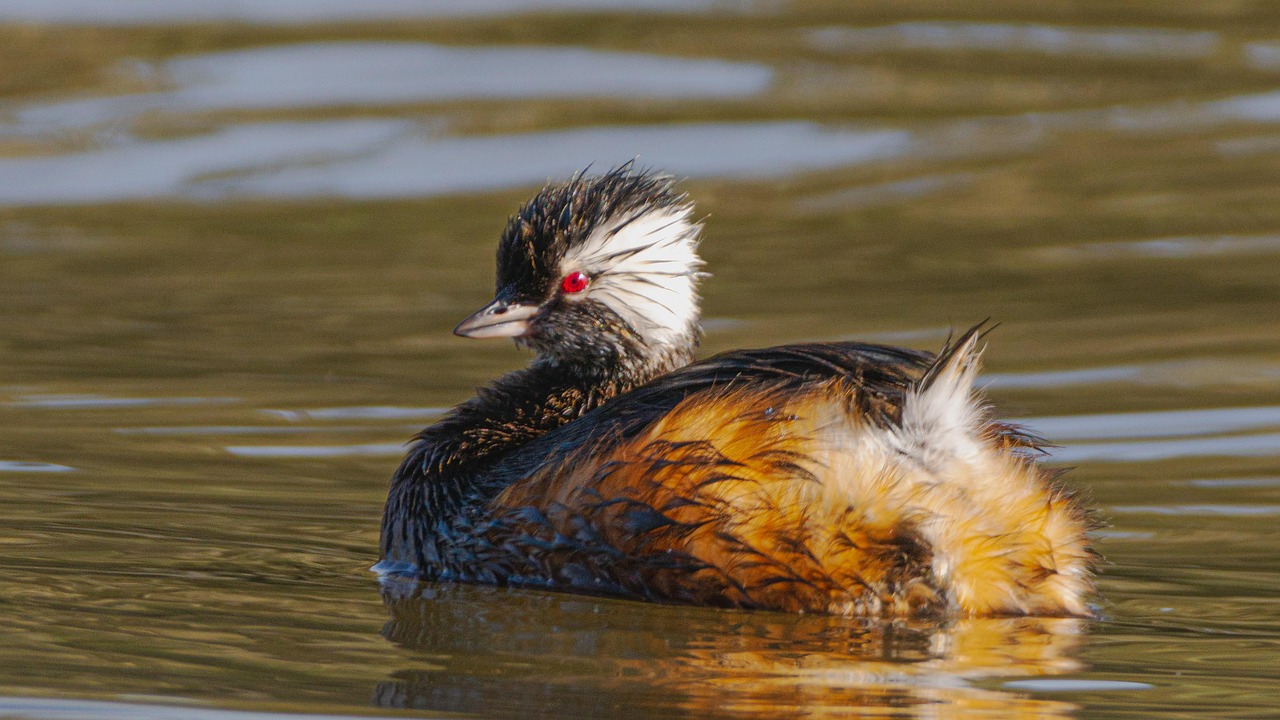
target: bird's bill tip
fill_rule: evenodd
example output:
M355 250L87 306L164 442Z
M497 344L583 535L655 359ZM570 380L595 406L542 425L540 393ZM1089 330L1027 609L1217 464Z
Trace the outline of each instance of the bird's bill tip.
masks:
M495 300L469 316L455 327L454 334L463 337L479 339L505 337L520 337L529 331L530 320L539 312L539 306L514 303L503 300Z

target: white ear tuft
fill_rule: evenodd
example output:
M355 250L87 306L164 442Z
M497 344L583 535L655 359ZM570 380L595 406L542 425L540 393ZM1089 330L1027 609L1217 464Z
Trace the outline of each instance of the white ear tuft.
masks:
M587 296L604 303L635 328L651 346L681 341L695 331L699 311L696 285L703 262L697 253L700 225L691 221L692 205L678 205L669 207L641 207L609 219L580 244L570 249L561 265L562 275L580 269L593 279Z

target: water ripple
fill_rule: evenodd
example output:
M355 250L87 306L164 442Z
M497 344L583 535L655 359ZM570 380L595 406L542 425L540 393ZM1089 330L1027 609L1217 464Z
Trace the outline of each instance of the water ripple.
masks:
M302 426L267 426L248 425L244 426L187 426L116 428L114 432L120 435L153 436L209 436L232 435L304 435L317 433L336 434L353 434L375 432L385 432L387 427L382 425ZM407 432L413 432L420 428L419 424L400 428Z
M1025 251L1021 256L1030 260L1051 263L1114 259L1121 260L1137 257L1146 258L1170 258L1177 259L1229 255L1252 254L1270 254L1280 252L1280 234L1270 233L1257 235L1180 236L1137 241L1104 242L1043 248Z
M1063 440L1178 437L1224 433L1280 426L1280 406L1253 407L1065 416L1020 418L1017 422L1049 437ZM1275 447L1280 452L1280 444Z
M328 458L374 456L381 457L385 456L396 457L403 455L406 451L405 443L370 443L333 446L229 446L225 448L227 452L238 457L253 458Z
M372 156L321 167L310 165L289 167L228 182L224 189L232 193L274 196L337 195L352 197L396 197L491 189L543 182L547 176L562 176L587 165L610 166L638 157L642 162L685 176L774 176L803 170L837 167L901 156L910 149L911 134L896 130L839 130L804 122L771 123L715 123L660 126L620 126L502 136L429 139L407 137Z
M176 23L221 22L229 21L268 24L305 24L348 21L370 22L403 19L460 16L482 16L537 12L578 12L630 10L674 12L701 12L710 9L731 9L733 5L723 0L465 0L363 0L354 3L347 0L256 0L252 2L228 0L111 0L6 0L0 7L0 19L23 22L106 25L167 25Z
M1038 692L1085 692L1146 690L1155 689L1154 685L1141 682L1094 679L1070 679L1038 678L1040 679L1018 680L1003 683L1002 687L1015 690Z
M763 92L772 81L772 70L761 64L553 47L450 47L419 43L369 42L329 42L267 47L175 58L154 66L136 65L135 74L173 89L160 92L72 100L22 108L12 113L16 122L0 128L0 135L42 135L105 124L126 125L144 114L353 106L370 107L389 104L468 99L601 97L681 99L739 97Z
M1280 487L1280 477L1254 477L1252 478L1222 478L1200 479L1185 481L1186 485L1199 488L1226 489L1243 488L1265 488Z
M442 407L359 406L320 408L289 410L268 409L260 412L291 421L314 420L422 420L435 418L447 412L450 408Z
M1138 506L1113 506L1108 508L1109 512L1121 514L1184 515L1193 515L1255 517L1275 516L1280 515L1280 505L1235 505L1213 504L1200 504L1196 505Z
M39 394L17 396L17 398L0 404L22 408L74 409L108 409L146 407L170 407L212 404L230 404L239 402L239 398L173 397L113 397L91 394Z
M1280 433L1225 437L1180 439L1175 441L1159 441L1075 444L1053 449L1051 454L1054 461L1067 463L1090 462L1140 462L1192 457L1226 456L1231 457L1259 457L1280 456Z
M1280 70L1280 42L1254 42L1245 44L1244 51L1246 62L1254 68L1266 70Z
M811 35L812 45L825 50L862 53L889 50L920 50L954 52L959 50L1034 53L1042 55L1123 58L1205 58L1216 52L1219 41L1217 33L1208 31L1190 31L1147 28L1119 28L1085 29L1028 24L949 22L906 22L878 27L833 27L816 30Z
M1142 368L1138 366L1112 366L1106 367L1059 371L1046 371L1022 373L994 373L983 376L979 382L982 387L998 389L1052 387L1122 382L1130 382L1142 375Z
M228 710L183 706L82 700L13 697L0 697L0 717L36 720L306 720L366 720L368 716L304 714ZM179 698L166 697L166 701L172 703Z
M1054 441L1098 440L1103 442L1071 443L1051 450L1051 456L1057 462L1136 462L1188 457L1217 456L1252 457L1280 456L1280 433L1270 432L1257 434L1237 435L1230 433L1253 432L1280 427L1280 406L1253 407L1020 418L1017 422Z
M148 142L52 157L0 159L0 205L86 203L173 196L203 198L254 196L277 197L339 196L357 198L417 197L538 184L553 176L566 176L589 165L605 167L634 159L686 176L760 177L859 164L902 156L913 147L910 132L888 129L835 129L808 122L716 123L657 126L617 126L499 136L434 138L413 122L393 120L345 120L307 123L264 123L240 125L202 136Z
M30 461L12 461L0 460L0 472L30 472L37 473L60 472L74 472L75 468L63 465L49 463Z

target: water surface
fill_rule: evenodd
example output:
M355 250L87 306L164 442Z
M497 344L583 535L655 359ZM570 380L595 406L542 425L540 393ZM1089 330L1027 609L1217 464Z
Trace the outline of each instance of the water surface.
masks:
M916 3L506 1L475 3L9 2L0 12L0 234L0 596L6 611L0 654L0 717L264 719L361 716L590 717L1265 717L1280 704L1280 364L1280 14L1266 5L1080 4L1071 11L996 3L955 15ZM494 242L508 213L546 178L635 159L676 172L706 218L706 351L805 340L860 339L937 349L951 331L993 317L983 383L999 411L1055 441L1046 462L1075 467L1066 477L1104 516L1098 620L1010 619L888 622L672 607L487 587L380 585L371 573L386 482L412 433L494 376L527 360L507 344L458 340L448 330L491 293Z

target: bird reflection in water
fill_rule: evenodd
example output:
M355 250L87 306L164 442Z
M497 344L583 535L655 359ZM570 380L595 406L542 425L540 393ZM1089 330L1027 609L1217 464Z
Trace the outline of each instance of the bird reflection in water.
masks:
M1082 669L1075 655L1088 622L1073 618L974 618L939 620L888 620L691 608L483 586L422 584L388 578L382 596L390 616L383 635L407 651L413 662L376 688L373 703L381 707L471 713L492 717L608 717L612 720L670 715L678 707L689 717L989 717L1071 717L1075 705L992 688L1007 679L1064 674Z

